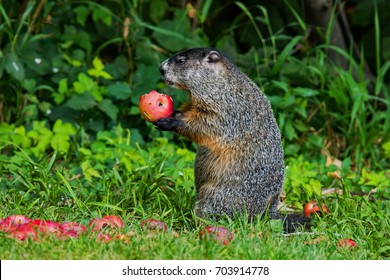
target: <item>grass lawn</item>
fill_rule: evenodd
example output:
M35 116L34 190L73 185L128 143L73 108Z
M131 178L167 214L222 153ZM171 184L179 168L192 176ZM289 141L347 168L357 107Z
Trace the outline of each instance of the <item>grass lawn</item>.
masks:
M279 260L324 259L390 259L390 202L387 198L390 179L385 171L370 172L363 170L361 174L352 171L348 164L343 163L339 174L342 179L329 176L329 168L324 168L325 162L312 163L300 158L286 160L285 205L302 212L302 205L309 200L315 199L329 208L330 214L313 216L311 230L306 232L285 236L282 229L282 222L265 219L250 223L242 216L234 220L223 220L217 223L209 221L198 222L192 211L195 197L193 170L194 153L162 139L157 139L147 148L142 148L125 137L121 137L105 132L106 140L98 140L91 144L92 149L79 148L79 152L84 154L77 157L53 155L39 159L28 155L28 150L15 151L14 155L0 157L2 176L0 180L0 220L12 214L22 214L33 219L41 219L61 222L72 221L87 225L94 218L106 215L118 215L124 220L124 228L120 231L128 237L127 241L116 240L106 243L96 241L96 236L89 231L79 237L62 240L55 238L40 238L36 241L20 241L10 238L8 234L0 231L0 259L189 259L275 259ZM199 239L199 232L208 224L224 226L233 233L233 240L225 246L210 240ZM168 228L166 232L152 233L141 228L141 221L147 218L153 218L165 222ZM354 239L357 247L347 248L336 246L341 239ZM321 191L331 187L340 190L326 195Z
M323 217L317 216L313 218L313 225L311 231L293 234L286 237L281 230L281 222L262 220L252 223L248 223L241 219L234 221L223 221L218 224L228 227L233 233L234 237L231 243L225 246L211 240L199 239L199 231L203 227L189 224L186 229L177 225L177 221L165 219L169 229L165 232L151 232L141 229L140 220L130 215L124 216L125 225L122 231L130 238L126 241L113 240L107 243L95 241L96 236L89 232L78 238L69 238L65 240L59 240L55 238L42 238L37 241L18 241L10 238L5 234L1 233L0 259L101 259L105 260L160 259L255 259L302 260L335 259L339 260L348 259L388 259L390 255L390 233L389 229L390 221L388 213L385 213L382 205L363 197L334 197L328 200L331 213ZM354 240L358 246L351 248L339 247L336 243L345 238L349 238ZM87 225L89 217L80 215L76 220ZM67 218L71 219L73 215L69 214ZM56 208L51 210L56 213Z

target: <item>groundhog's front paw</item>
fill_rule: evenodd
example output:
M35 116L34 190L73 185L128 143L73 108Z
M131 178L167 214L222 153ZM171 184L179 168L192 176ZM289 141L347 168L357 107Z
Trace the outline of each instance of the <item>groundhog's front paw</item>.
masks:
M181 117L182 112L178 110L173 110L173 111L170 117L172 118L176 118L176 119Z
M157 128L158 129L162 131L175 131L180 122L180 121L172 117L167 117L169 118L164 118L160 119L153 123Z

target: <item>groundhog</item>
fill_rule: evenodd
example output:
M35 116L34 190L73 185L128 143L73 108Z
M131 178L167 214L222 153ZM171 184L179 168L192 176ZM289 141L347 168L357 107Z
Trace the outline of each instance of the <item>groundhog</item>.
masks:
M162 63L159 68L162 78L169 86L189 91L190 95L190 102L180 111L175 111L170 117L160 119L154 123L158 129L166 131L173 131L197 143L198 147L194 168L195 174L195 184L197 192L195 211L197 216L207 218L224 215L234 218L236 213L246 213L251 218L268 213L271 219L283 219L286 231L291 232L299 225L307 226L307 220L299 215L292 215L282 216L277 208L284 180L284 155L281 140L281 135L268 99L255 83L235 66L218 50L210 48L192 48L176 54Z

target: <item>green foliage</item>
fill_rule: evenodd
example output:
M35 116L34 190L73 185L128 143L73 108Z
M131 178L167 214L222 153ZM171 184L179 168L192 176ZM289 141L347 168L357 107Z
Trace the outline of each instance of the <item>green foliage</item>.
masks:
M193 169L194 153L170 144L163 138L158 138L150 148L142 149L138 144L131 140L131 132L118 126L112 131L99 132L95 141L84 140L82 146L75 148L70 137L77 132L71 124L65 124L58 120L50 131L43 123L36 122L31 130L27 132L23 126L15 129L10 128L4 143L2 150L7 153L0 158L1 168L1 177L9 179L0 179L0 192L4 195L23 196L18 207L26 207L41 197L45 199L44 204L48 207L58 206L70 200L77 209L90 212L112 209L123 212L130 211L143 217L145 211L150 211L158 213L163 216L174 210L176 217L188 219L191 215L195 195L193 185ZM49 150L53 151L50 160L43 157ZM36 137L42 139L36 143ZM14 142L11 146L9 141Z
M0 217L15 213L28 213L32 217L86 221L103 214L118 214L127 218L128 230L136 232L137 237L126 249L119 243L106 247L92 244L86 239L69 242L70 253L60 253L52 258L90 258L86 251L94 246L102 253L91 258L219 258L312 259L389 258L389 189L390 135L389 73L390 65L388 12L389 1L360 0L347 2L351 27L360 55L355 56L350 45L346 50L330 44L337 13L336 7L332 9L331 20L325 30L319 31L308 25L300 1L200 1L184 6L173 1L15 1L5 0L0 3ZM138 98L153 89L168 93L173 97L176 108L187 100L187 95L181 91L167 88L161 81L158 66L162 61L181 49L198 46L213 46L220 49L261 87L269 98L282 133L286 157L285 204L299 210L305 202L315 199L329 205L332 215L324 217L315 217L314 233L324 232L329 240L317 247L302 245L311 238L303 235L287 242L280 234L280 224L265 221L249 224L243 220L221 222L234 228L237 235L232 245L226 249L210 243L201 243L197 237L199 228L192 212L195 198L193 171L193 146L169 133L159 132L139 117ZM168 222L171 230L180 229L180 239L168 234L155 239L144 239L139 229L139 221L145 217L161 218ZM48 255L46 247L29 243L16 249L13 240L4 240L2 247L16 253L10 258L21 258L20 250L29 249L28 258L41 258ZM334 245L341 233L346 238L354 237L361 246L354 252L337 249ZM334 53L348 61L347 69L334 64L329 53ZM326 164L324 155L330 155L342 161L341 167ZM322 191L329 188L341 189L343 193L324 196ZM311 39L314 29L324 41L316 44ZM366 76L366 68L373 69L374 78ZM254 233L262 233L262 239L253 238ZM340 176L329 176L337 171Z
M3 81L0 85L0 120L19 125L31 126L34 121L48 121L49 126L59 119L81 128L94 137L99 130L111 129L118 123L137 132L146 142L155 136L167 135L151 130L138 116L138 102L140 95L154 89L168 91L174 98L176 107L184 102L187 97L181 92L167 89L159 81L158 64L173 53L187 47L214 45L221 49L262 87L270 98L285 140L286 155L296 156L300 153L317 154L324 144L333 147L331 153L340 158L352 157L360 170L366 163L378 167L388 163L379 157L382 151L374 143L382 143L389 137L390 125L387 82L389 66L386 55L381 53L381 35L385 41L389 33L389 29L381 27L386 15L380 12L386 4L379 2L379 10L372 2L362 1L356 4L357 12L352 15L352 23L359 27L374 22L376 52L375 67L377 74L374 96L370 90L370 85L364 77L364 55L372 52L365 40L360 65L352 54L328 44L333 22L328 24L323 45L312 45L306 34L310 28L296 2L278 1L271 3L266 1L232 2L206 1L200 6L187 5L185 9L178 5L167 5L166 1L143 2L131 1L74 2L70 1L37 3L30 0L25 8L10 1L2 1L1 7L3 18L0 33L1 56L0 75ZM331 64L328 57L330 50L350 60L350 71L340 69ZM370 6L370 16L362 15L361 8ZM356 18L364 18L363 24Z
M318 165L307 161L304 161L302 157L296 159L290 159L286 166L286 173L285 190L289 206L290 204L302 210L302 203L309 201L321 196L321 190L323 185L319 179L318 172Z

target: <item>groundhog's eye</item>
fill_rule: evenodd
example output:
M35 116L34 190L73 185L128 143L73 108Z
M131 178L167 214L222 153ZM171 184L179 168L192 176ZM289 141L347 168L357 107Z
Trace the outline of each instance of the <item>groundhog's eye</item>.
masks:
M176 63L180 64L184 64L186 61L187 60L186 57L179 57L176 59Z

